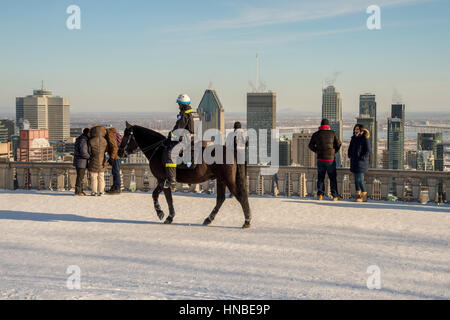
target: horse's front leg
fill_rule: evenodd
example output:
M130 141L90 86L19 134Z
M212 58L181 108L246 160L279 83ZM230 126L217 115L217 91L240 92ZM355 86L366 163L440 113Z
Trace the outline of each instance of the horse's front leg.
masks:
M164 213L160 206L159 202L158 201L159 195L163 189L160 183L159 182L157 186L154 190L152 194L154 205L154 207L157 213L158 218L162 221L164 217Z
M170 188L163 188L164 192L169 209L169 215L166 219L164 223L166 224L170 224L172 223L175 216L175 212L173 204L172 192L171 192Z

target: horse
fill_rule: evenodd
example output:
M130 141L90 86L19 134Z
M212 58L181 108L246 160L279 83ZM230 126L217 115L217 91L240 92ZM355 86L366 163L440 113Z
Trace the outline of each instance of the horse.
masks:
M245 221L242 228L246 229L251 227L251 214L249 205L245 169L245 165L237 163L235 154L233 164L227 164L225 160L221 164L215 163L211 164L207 164L203 161L193 169L183 170L177 168L176 180L181 183L196 184L216 179L217 183L217 191L216 205L208 217L204 220L203 225L208 226L213 222L225 199L226 186L241 205L244 215ZM164 213L160 206L158 199L161 192L163 191L169 208L169 214L164 223L169 225L173 222L175 215L172 194L170 188L164 188L164 183L166 179L166 173L163 160L163 153L165 146L166 137L159 133L150 129L135 125L131 125L126 121L126 127L118 153L121 158L126 157L134 152L139 148L145 155L148 159L151 172L158 182L152 194L154 205L158 218L162 221L164 218ZM224 146L223 154L225 159L226 151L226 147Z

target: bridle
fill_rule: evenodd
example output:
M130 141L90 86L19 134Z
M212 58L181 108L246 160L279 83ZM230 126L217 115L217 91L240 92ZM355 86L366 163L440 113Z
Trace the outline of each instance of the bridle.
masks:
M134 137L133 131L134 130L130 129L130 134L124 147L123 148L123 152L126 158L127 156L128 158L128 154L127 149L129 144L132 138L136 144L137 144Z
M157 142L151 145L144 148L141 148L141 150L144 154L148 151L152 150L154 147L154 149L150 157L148 158L149 162L150 162L153 157L158 149L163 144L165 140L164 139L162 140ZM128 156L128 154L127 149L130 142L133 138L135 144L138 146L139 146L136 141L134 135L133 129L131 127L130 132L130 134L124 147L123 148L123 152L126 157Z

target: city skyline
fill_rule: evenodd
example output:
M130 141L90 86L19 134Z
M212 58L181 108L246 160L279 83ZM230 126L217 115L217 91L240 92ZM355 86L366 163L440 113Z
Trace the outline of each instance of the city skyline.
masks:
M64 24L68 16L65 10L71 3L67 1L40 4L21 1L6 4L0 15L0 35L6 48L15 48L0 52L0 61L4 61L1 80L0 108L13 108L14 97L23 95L23 91L35 89L44 79L46 86L70 98L74 112L85 112L95 107L100 112L149 111L176 110L175 98L181 92L187 92L197 106L209 82L220 95L224 107L231 112L246 112L246 92L252 92L248 82L255 78L255 53L260 55L260 78L267 88L277 92L279 109L300 111L321 110L321 88L332 82L343 96L343 112L357 112L360 93L371 92L377 95L379 113L387 114L394 99L406 104L411 112L424 110L442 111L450 109L446 89L450 83L450 63L443 52L449 52L449 43L441 40L449 37L450 23L445 14L450 7L448 2L438 0L432 1L378 1L382 19L381 30L370 31L366 27L368 1L305 1L300 4L257 2L206 4L202 1L187 3L175 2L177 10L172 10L173 4L138 2L135 7L122 2L110 3L99 1L94 3L81 0L77 4L81 9L81 30L68 30Z

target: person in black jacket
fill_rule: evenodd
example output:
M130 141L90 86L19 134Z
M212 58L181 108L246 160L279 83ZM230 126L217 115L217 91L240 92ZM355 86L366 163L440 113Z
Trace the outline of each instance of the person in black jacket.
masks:
M324 182L325 176L327 173L330 180L331 189L331 193L334 201L338 201L339 197L337 185L337 176L335 155L341 149L341 142L334 131L332 131L329 125L329 121L327 119L323 119L319 128L319 130L312 135L309 145L310 150L317 154L318 179L317 186L317 191L318 199L322 201L325 190Z
M356 197L355 201L360 202L367 202L367 195L366 188L364 182L364 174L368 171L369 167L369 158L371 151L370 139L370 134L368 130L364 128L362 124L356 124L354 128L353 135L349 147L348 152L348 156L350 159L350 170L354 175L355 179Z
M83 196L87 195L83 192L84 180L86 170L90 156L89 152L88 143L89 138L88 137L89 129L85 128L82 134L76 140L75 145L74 158L73 165L75 166L77 174L75 189L75 196Z
M186 94L182 94L178 96L177 102L179 106L179 113L177 117L177 121L172 131L169 132L168 138L165 146L163 159L164 159L167 177L167 179L164 184L164 188L170 188L172 192L176 190L176 169L177 165L172 158L171 151L175 145L179 142L179 137L175 137L174 131L178 129L184 129L188 131L191 135L194 134L194 120L193 116L195 112L190 105L190 98Z

